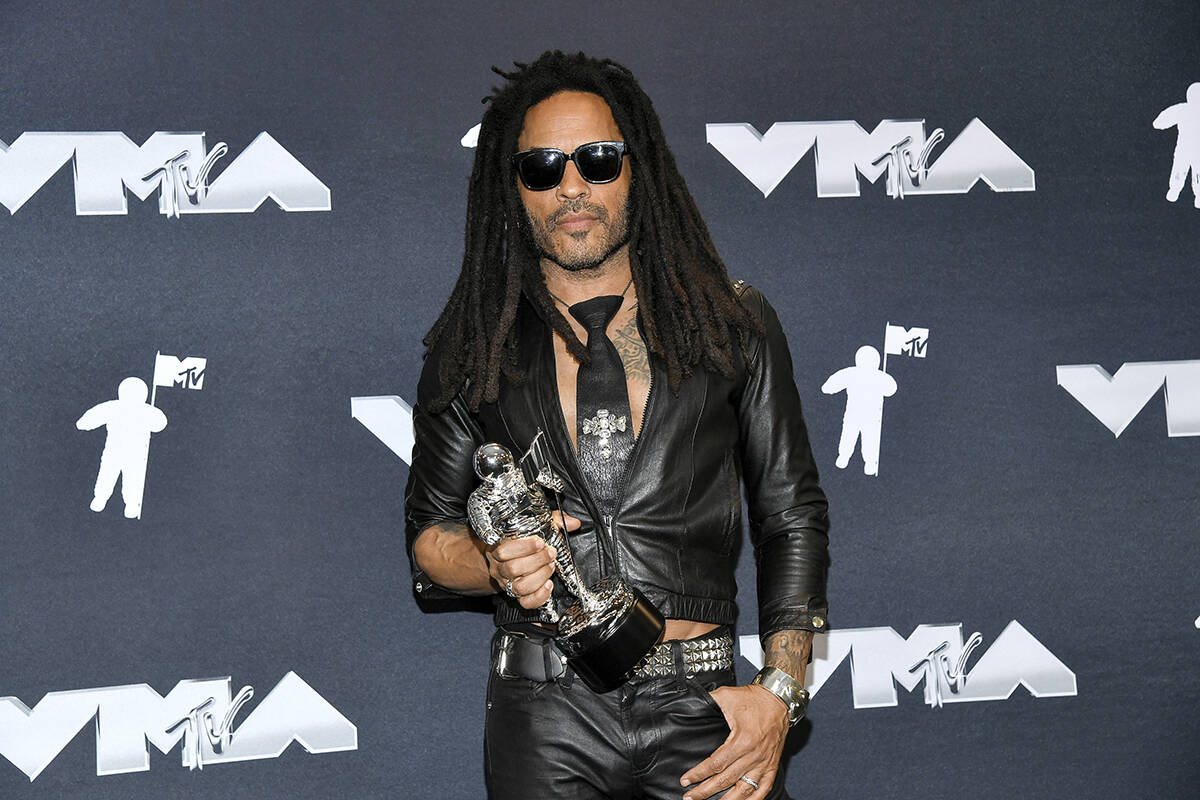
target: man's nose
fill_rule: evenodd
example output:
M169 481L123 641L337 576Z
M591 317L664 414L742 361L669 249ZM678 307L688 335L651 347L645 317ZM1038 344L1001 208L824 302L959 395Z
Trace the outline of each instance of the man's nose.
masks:
M572 199L590 194L590 184L583 180L579 173L573 160L565 165L563 177L557 189L559 199Z

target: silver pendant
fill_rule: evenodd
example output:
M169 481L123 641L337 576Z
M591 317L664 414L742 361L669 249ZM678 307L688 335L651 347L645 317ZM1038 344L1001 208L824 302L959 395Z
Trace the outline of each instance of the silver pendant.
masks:
M598 437L596 444L598 455L604 459L609 459L613 454L610 441L613 433L626 431L627 421L624 415L617 417L612 416L606 408L597 409L596 416L591 419L585 419L582 424L582 434L587 435L594 435Z

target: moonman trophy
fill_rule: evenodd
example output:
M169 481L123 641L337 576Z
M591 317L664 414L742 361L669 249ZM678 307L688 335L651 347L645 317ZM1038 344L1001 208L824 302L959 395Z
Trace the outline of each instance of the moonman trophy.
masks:
M575 599L551 597L540 609L543 621L558 624L555 640L573 670L591 690L602 693L622 685L645 655L656 645L664 627L664 617L640 592L615 576L603 578L592 587L585 585L573 561L564 532L554 524L541 486L560 493L564 482L546 466L540 466L532 485L527 484L523 471L506 447L490 442L475 450L474 469L483 482L468 498L468 514L473 531L490 546L505 538L539 536L556 549L556 571L552 578Z

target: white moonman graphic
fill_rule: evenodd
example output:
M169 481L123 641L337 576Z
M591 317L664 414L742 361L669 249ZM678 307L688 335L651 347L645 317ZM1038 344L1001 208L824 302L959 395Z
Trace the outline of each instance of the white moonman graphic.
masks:
M151 434L162 431L167 426L167 418L162 411L146 402L148 391L147 383L136 377L128 377L119 384L117 399L99 403L85 412L76 423L78 430L93 430L101 426L107 426L107 436L100 463L90 508L96 512L102 512L113 492L118 476L121 476L125 518L140 517Z
M820 388L825 395L846 391L846 403L836 465L840 470L847 467L854 452L856 443L860 440L865 475L874 476L878 473L883 401L897 392L897 384L892 377L880 369L880 352L875 348L866 344L858 349L855 356L855 366L841 369L831 375Z
M1177 201L1186 182L1190 170L1194 206L1200 209L1200 81L1190 85L1186 94L1187 100L1164 109L1153 121L1154 128L1162 130L1177 126L1177 138L1166 199L1171 202Z

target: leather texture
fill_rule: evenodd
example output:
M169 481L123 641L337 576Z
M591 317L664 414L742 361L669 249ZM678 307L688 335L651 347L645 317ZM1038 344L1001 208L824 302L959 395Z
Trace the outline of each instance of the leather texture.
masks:
M623 686L607 694L595 694L578 681L536 681L498 676L494 662L488 683L485 725L485 776L490 800L528 800L532 798L568 798L579 800L676 800L685 792L678 782L683 774L715 751L730 734L724 716L708 692L736 682L733 669L708 672L691 679L672 676ZM780 780L766 797L770 800L787 800L786 790Z
M586 345L591 363L579 365L577 375L576 405L578 458L581 474L587 482L589 490L604 517L614 516L634 442L634 438L625 371L616 348L606 335L607 326L623 303L624 296L601 296L570 306L569 311L587 330Z
M723 624L736 622L735 552L741 541L741 481L747 498L750 538L756 562L760 638L784 629L826 630L827 506L811 451L787 343L776 313L759 291L740 283L740 300L763 321L764 336L751 338L732 380L702 368L682 383L677 396L670 391L664 366L651 355L652 386L641 431L633 450L615 514L607 521L584 482L561 414L550 329L527 303L520 308L520 366L526 377L520 385L504 384L498 402L470 412L460 394L443 413L431 414L424 409L437 388L438 352L430 352L423 369L413 419L416 440L406 493L406 538L418 597L444 599L456 596L431 583L412 561L412 543L428 525L450 521L466 524L465 500L478 482L471 465L475 447L491 440L522 454L540 428L545 432L548 453L568 486L560 499L562 509L584 523L567 537L578 568L587 584L614 573L643 592L665 617ZM498 625L532 621L535 616L501 593L494 598Z

